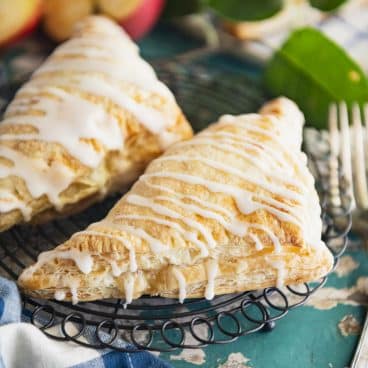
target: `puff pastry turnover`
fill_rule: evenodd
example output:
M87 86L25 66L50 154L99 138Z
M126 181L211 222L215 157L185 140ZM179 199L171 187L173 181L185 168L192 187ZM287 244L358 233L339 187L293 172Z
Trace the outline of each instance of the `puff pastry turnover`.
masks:
M23 86L7 109L0 127L0 231L22 221L48 219L59 212L66 213L80 209L107 193L134 181L152 159L158 156L169 144L192 136L191 129L168 88L158 80L151 66L140 57L137 47L119 27L105 17L89 17L78 25L73 38L58 47L40 68L35 72L30 81Z
M93 224L53 250L41 254L37 263L24 271L19 280L19 285L28 293L38 297L82 301L114 297L125 298L127 303L143 294L180 298L205 297L210 300L214 295L314 280L326 274L332 267L333 257L321 239L321 224L319 200L314 187L314 180L308 169L306 156L301 151L303 116L294 103L282 97L264 106L258 114L234 116L227 115L192 139L171 146L164 155L153 161L128 193L122 198L102 221Z

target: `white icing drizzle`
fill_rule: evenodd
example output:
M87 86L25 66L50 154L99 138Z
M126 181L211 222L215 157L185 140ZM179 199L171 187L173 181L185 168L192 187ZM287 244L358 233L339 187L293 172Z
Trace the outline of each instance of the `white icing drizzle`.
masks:
M74 249L68 250L52 250L40 253L38 257L38 261L29 269L31 275L40 268L47 263L52 261L55 259L69 259L74 261L76 265L82 273L87 274L91 272L93 267L93 259L92 255L88 252L82 252L78 250Z
M91 75L86 74L80 74L69 80L65 80L65 78L56 79L55 82L59 86L69 87L73 86L77 89L90 94L106 98L110 100L121 108L126 110L133 114L142 125L148 130L154 134L160 135L169 134L164 130L175 122L176 110L167 108L161 111L137 102L131 97L127 93L122 86L114 80L107 80L99 76ZM35 83L23 86L22 93L34 93L38 91L42 91L47 80L36 80ZM18 97L15 104L8 111L8 113L19 111L22 105L28 99ZM180 138L176 136L168 141L177 140ZM164 143L165 138L161 139Z
M12 210L16 209L20 210L22 214L25 221L29 221L31 217L32 209L28 206L24 203L26 202L20 200L15 196L11 193L4 190L0 194L0 212L3 213L9 212ZM0 168L0 173L1 171L1 166Z
M207 300L211 300L214 298L215 284L215 280L218 273L218 264L217 260L211 259L210 259L206 262L207 280L207 285L205 291L205 297Z
M139 206L148 207L154 212L161 215L175 219L177 219L181 221L187 225L199 231L203 236L207 243L210 248L214 248L216 246L216 242L206 227L202 225L198 222L194 220L187 218L179 213L170 209L167 207L156 203L152 200L145 197L133 194L131 194L126 197L126 202Z
M69 283L70 292L72 297L72 304L74 305L78 303L79 302L78 293L78 289L79 285L78 281L74 280L70 280Z
M281 218L287 221L299 224L294 217L286 213L261 203L254 201L252 197L255 193L249 192L234 186L213 181L208 180L200 177L186 174L174 173L167 171L160 173L144 174L139 179L145 181L150 178L169 178L185 182L194 185L200 185L204 186L213 192L222 193L233 197L236 202L238 209L245 214L250 214L258 209L265 208L269 211L274 213ZM280 206L284 207L285 205L278 202L279 207ZM268 196L266 200L270 200Z
M230 144L235 147L238 146L243 149L255 151L259 156L259 157L263 157L267 160L272 161L268 164L274 165L275 169L280 170L289 174L292 173L292 169L286 163L285 159L283 155L283 149L279 150L272 147L263 143L258 140L251 139L243 134L241 135L225 131L219 131L207 132L205 131L197 136L199 138L213 138L218 139L219 137L222 143Z
M266 233L269 237L273 243L275 253L280 253L282 249L281 243L280 242L278 238L270 229L263 225L257 224L251 224L250 223L249 228L254 228L262 231Z
M124 272L124 268L123 267L119 267L116 261L110 261L111 268L112 274L114 277L118 277L119 276Z
M152 183L153 182L145 181L145 185L160 191L170 193L176 196L177 198L182 199L188 199L199 204L204 207L211 209L212 209L225 215L231 219L234 215L231 211L224 207L208 201L205 201L193 195L181 194L179 192L169 188L169 187Z
M134 288L135 278L134 274L130 273L125 274L124 283L125 299L124 308L126 308L126 306L132 302L134 293Z
M136 237L144 240L148 243L150 247L152 252L155 254L164 254L168 249L168 247L157 239L148 234L145 230L128 225L123 224L119 224L108 222L108 226L112 226L109 224L111 224L120 230L132 235Z
M276 141L282 146L286 144L291 148L295 148L296 152L301 152L299 151L302 141L301 129L304 122L300 119L296 118L296 124L299 125L299 129L293 129L286 125L285 119L283 117L279 118L272 115L245 114L237 116L227 115L222 116L219 121L218 126L224 128L233 126L235 122L238 126L238 129L243 131L249 137L249 133L264 136L268 138L272 141ZM263 119L266 118L267 122L264 127L258 123L259 119Z
M135 44L127 37L123 40L125 48L116 47L116 43L121 41L120 37L113 37L105 38L101 43L101 37L94 35L84 35L83 37L73 38L67 41L62 46L64 47L59 47L54 51L53 55L62 56L62 57L69 56L82 55L90 57L99 57L106 58L106 55L111 55L117 58L126 58L127 54L138 54L139 50L136 44Z
M284 286L286 273L285 264L282 260L278 260L274 261L269 261L269 263L272 267L276 269L277 273L277 277L276 286L279 288L283 286Z
M58 301L61 301L65 299L66 295L65 291L61 290L56 290L54 294L54 299Z
M282 171L291 175L296 168L301 176L308 182L315 180L312 175L305 174L305 167L307 162L307 158L304 152L300 151L301 141L302 135L293 135L290 138L281 140L277 139L277 135L271 137L265 128L258 127L258 131L263 133L271 139L272 144L263 144L257 139L250 137L248 134L254 131L254 122L252 121L249 127L238 125L237 127L241 132L241 134L237 134L225 131L214 131L201 133L196 137L217 137L221 138L221 142L224 141L223 138L230 138L236 143L246 145L245 148L250 145L253 149L260 148L257 153L259 154L263 153L269 156L269 160L275 161L279 166L276 171ZM282 124L282 119L277 119L271 116L271 120L275 122L271 132ZM290 127L283 127L283 133L285 133L289 130L291 130ZM287 162L285 156L292 161L294 167ZM231 126L233 124L218 124L218 126ZM291 148L295 148L292 156L290 155ZM273 148L276 143L277 147ZM239 117L232 117L235 119ZM259 119L261 117L257 115Z
M262 243L258 237L258 236L252 233L250 233L248 234L250 238L254 241L256 250L259 251L263 249L264 247Z
M187 240L198 246L201 252L201 256L208 256L208 250L205 243L201 242L197 237L196 233L187 231L183 229L180 225L175 222L162 219L153 216L131 215L126 215L120 215L115 219L123 219L143 221L149 221L154 222L158 224L167 226L175 230L181 234ZM167 256L168 254L166 251L165 253Z
M44 115L40 116L28 115L16 116L5 119L4 124L19 124L19 122L31 125L37 129L38 133L22 134L4 134L0 136L0 140L38 140L59 143L68 150L68 152L86 166L93 168L98 166L102 158L104 153L98 151L90 144L80 140L97 138L107 149L111 150L120 149L123 145L123 139L121 131L117 121L109 115L106 112L101 105L95 104L75 95L72 95L58 88L50 87L45 90L58 98L58 99L44 97L31 106L37 110L43 111ZM2 147L0 151L1 156L8 157L2 152ZM52 121L52 127L49 126Z
M172 270L173 274L176 279L178 284L179 294L179 302L182 303L183 303L186 297L186 282L185 278L183 274L177 267L173 267Z
M230 217L230 221L226 221L223 217L215 212L208 210L202 208L196 205L189 204L185 204L181 201L177 199L167 196L156 196L155 200L167 201L173 203L184 210L194 214L199 215L205 218L216 220L218 222L226 229L230 231L234 234L241 237L245 235L247 230L246 223L239 221L232 216ZM215 241L212 247L216 246ZM210 246L213 244L209 244Z
M133 272L137 271L138 267L137 266L135 250L134 245L127 239L123 237L116 235L111 235L103 232L92 230L86 230L82 232L84 235L99 236L112 239L117 240L125 246L129 251L129 259L130 271ZM115 261L108 260L111 266L112 272L114 277L120 276L124 269L119 267ZM73 238L74 237L82 233L80 232L73 234ZM89 228L93 229L93 225Z
M60 203L59 194L69 186L74 177L74 173L67 167L57 162L52 162L50 166L45 162L41 160L31 159L20 153L5 146L0 146L0 156L4 157L13 162L13 166L0 165L0 178L5 178L13 175L23 178L32 197L37 198L45 194L58 210L60 208ZM26 204L21 204L19 200L18 202L12 202L12 209L17 208L29 215L31 210ZM3 190L0 196L9 198L11 194Z
M304 203L305 199L300 193L293 190L289 189L285 186L277 185L273 182L269 182L260 179L253 175L251 175L247 172L244 172L227 164L224 164L217 161L199 156L194 156L190 155L180 154L181 155L163 156L159 160L166 161L176 161L186 162L190 160L197 161L201 162L210 167L233 175L245 180L262 188L272 193L288 198L288 199L297 201L300 203Z
M244 150L250 147L245 145L240 149L235 147L233 142L226 143L227 140L221 140L221 142L216 142L216 150L220 150L226 153L235 155L244 158L255 167L260 170L268 176L273 169L272 174L273 178L284 183L299 187L305 187L305 184L295 179L291 175L291 173L285 172L276 164L273 158L262 159L262 154L255 155ZM181 143L181 145L214 145L214 139L204 139L199 135L192 140ZM255 147L252 145L251 149ZM259 150L262 152L264 150Z
M292 174L292 167L288 166L282 153L283 149L277 150L272 148L267 145L253 139L251 139L243 135L239 135L234 133L223 131L204 132L196 136L199 138L213 138L215 139L220 138L223 143L231 144L233 146L237 145L244 149L255 151L259 156L259 157L269 161L269 164L273 166L276 170L284 172L288 174Z
M130 83L135 84L142 88L153 91L162 95L163 94L167 95L167 87L163 84L158 82L157 78L151 66L137 56L136 58L132 58L132 55L126 55L125 59L113 60L94 59L82 57L84 58L57 59L57 63L55 59L50 59L43 64L34 74L36 77L42 74L52 72L58 72L62 71L64 73L67 71L73 72L100 73L107 75L113 79Z
M266 204L262 204L268 211L275 214L284 220L294 223L299 226L301 226L302 220L299 215L294 209L300 206L294 205L295 206L287 205L272 198L259 194L258 193L256 198L252 198L255 194L244 190L244 194L251 198L255 203L260 201L268 203L272 206ZM210 202L203 201L192 196L191 197L192 200L197 202L206 207L213 208L224 213L232 219L230 224L225 225L224 220L219 218L218 214L202 211L198 206L197 209L198 213L205 217L212 218L220 221L222 225L235 234L240 236L244 236L244 225L240 221L236 220L231 212L219 206L215 208L213 206ZM162 191L167 191L175 195L180 198L190 198L187 196L181 196L174 191L167 190L167 187L157 186L147 181L144 181L147 185L154 188L158 188ZM179 205L180 202L170 197L166 197L165 200L173 202ZM282 212L277 209L277 207L284 210L288 212L293 212L292 214L294 218L287 213ZM187 206L183 206L187 209L195 207ZM164 197L160 196L163 200ZM155 198L159 200L159 197Z

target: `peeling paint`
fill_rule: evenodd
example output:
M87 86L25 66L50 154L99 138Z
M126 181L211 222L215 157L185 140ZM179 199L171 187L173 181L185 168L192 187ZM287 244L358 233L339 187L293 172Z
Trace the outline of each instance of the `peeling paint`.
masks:
M359 263L353 259L350 255L346 255L341 257L337 266L337 267L334 272L336 273L338 277L342 277L346 276L353 271L359 267Z
M353 335L359 335L361 332L362 328L361 326L355 317L351 314L344 316L339 323L338 326L339 329L341 334L346 337L346 336Z
M219 365L218 368L251 368L250 366L246 364L250 360L241 353L239 352L237 353L231 353L228 357L227 361L222 364Z
M178 355L172 355L170 356L170 360L182 360L195 365L201 365L205 363L205 354L203 350L201 349L185 349Z
M368 277L360 277L355 285L349 288L341 288L341 289L330 287L325 287L318 290L309 298L305 305L313 307L320 310L326 310L331 309L335 307L339 304L358 306L359 305L368 305ZM300 300L298 296L288 293L288 299L291 304ZM295 286L294 289L298 289Z
M201 365L205 363L206 354L203 349L183 349L179 355L171 355L169 359L173 361L182 360L195 365ZM199 325L195 327L195 331L197 335L201 337L208 336L208 328L204 323L203 325ZM187 332L185 337L184 344L187 345L198 345L199 343L191 334Z

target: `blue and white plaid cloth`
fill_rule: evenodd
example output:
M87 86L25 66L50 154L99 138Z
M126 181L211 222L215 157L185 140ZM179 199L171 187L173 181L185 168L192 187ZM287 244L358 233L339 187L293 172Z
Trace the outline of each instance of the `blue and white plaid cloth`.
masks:
M83 347L71 342L62 342L50 339L37 328L31 324L22 322L26 318L21 316L21 302L17 288L14 282L5 279L0 276L0 368L59 368L63 367L88 368L168 368L171 366L148 352L134 353L124 353L108 350L108 349L100 351Z

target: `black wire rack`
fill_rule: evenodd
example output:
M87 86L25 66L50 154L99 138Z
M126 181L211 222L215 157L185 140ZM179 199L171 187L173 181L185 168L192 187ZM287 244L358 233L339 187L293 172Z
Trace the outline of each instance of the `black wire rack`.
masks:
M46 301L22 295L25 315L48 336L58 340L73 341L78 344L99 349L108 348L127 352L154 351L172 351L178 348L202 348L208 345L229 343L242 336L261 331L273 330L277 321L285 317L293 309L306 303L309 297L325 284L327 276L316 282L281 288L272 287L261 290L215 297L212 301L201 299L190 299L181 304L173 299L143 296L125 308L123 300L105 300L76 304L54 300ZM170 87L195 129L199 130L223 113L241 113L255 111L265 98L259 85L247 77L210 72L205 68L185 68L176 64L167 64L156 67L160 76ZM16 280L23 269L36 260L39 253L52 248L89 224L102 218L120 197L113 196L77 215L38 226L19 226L0 234L0 275ZM336 265L347 245L347 235L351 226L351 218L348 192L343 179L340 190L342 207L334 207L329 199L328 149L313 153L307 148L310 166L316 178L316 184L321 200L323 220L323 239L334 255ZM11 98L8 88L5 95L1 95L5 99ZM322 135L315 135L322 141ZM316 141L313 150L318 146Z

